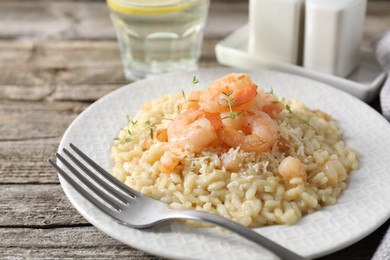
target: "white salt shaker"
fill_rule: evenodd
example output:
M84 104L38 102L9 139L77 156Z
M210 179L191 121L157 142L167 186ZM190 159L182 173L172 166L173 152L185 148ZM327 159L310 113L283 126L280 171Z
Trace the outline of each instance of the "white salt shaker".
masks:
M302 65L306 68L342 77L347 77L357 66L359 62L360 45L361 45L367 0L306 0L305 19L304 60Z
M304 0L249 0L249 35L248 52L259 57L284 62L296 64L301 62L302 50L303 22Z

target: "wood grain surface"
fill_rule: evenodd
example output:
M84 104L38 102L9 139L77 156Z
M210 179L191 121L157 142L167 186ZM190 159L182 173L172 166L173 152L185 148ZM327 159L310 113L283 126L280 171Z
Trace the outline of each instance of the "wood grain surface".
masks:
M93 102L108 93L128 83L123 75L118 46L105 2L96 0L83 0L79 1L65 0L0 0L0 259L49 259L72 258L99 259L160 259L124 245L104 234L92 226L70 205L59 184L57 176L47 161L55 152L64 132L71 122L87 107ZM211 67L218 66L214 51L214 47L217 42L247 22L248 1L212 0L202 51L200 67ZM390 29L390 1L368 1L363 46L369 47L371 41L381 33ZM378 230L363 240L352 246L328 256L322 259L369 259L378 245L386 229L389 225L389 221ZM379 110L377 98L371 105Z

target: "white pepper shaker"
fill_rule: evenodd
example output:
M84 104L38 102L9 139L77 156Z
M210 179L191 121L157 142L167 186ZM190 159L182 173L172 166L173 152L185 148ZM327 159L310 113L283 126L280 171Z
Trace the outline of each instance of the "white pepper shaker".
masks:
M360 49L362 38L366 7L366 0L306 0L305 12L305 23L304 56L303 67L342 77L346 77L358 66L360 59Z
M249 37L248 52L258 57L284 62L295 64L301 63L302 52L303 20L304 4L305 0L249 0Z

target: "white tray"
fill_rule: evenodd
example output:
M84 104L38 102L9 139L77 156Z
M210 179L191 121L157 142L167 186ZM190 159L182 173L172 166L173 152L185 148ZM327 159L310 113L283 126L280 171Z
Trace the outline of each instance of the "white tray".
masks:
M246 69L268 69L285 72L306 77L326 83L334 87L341 89L366 102L372 101L378 93L383 82L386 76L382 69L376 61L372 52L366 49L361 51L361 62L357 69L347 78L343 78L307 69L297 65L285 63L254 56L248 53L247 49L248 39L248 25L245 25L225 38L216 45L215 49L218 62L225 65Z

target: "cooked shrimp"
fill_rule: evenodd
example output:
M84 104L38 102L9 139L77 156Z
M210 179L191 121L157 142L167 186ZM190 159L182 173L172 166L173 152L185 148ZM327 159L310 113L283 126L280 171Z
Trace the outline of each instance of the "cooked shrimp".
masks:
M336 158L325 163L324 168L324 172L326 176L328 179L328 183L333 186L337 186L339 182L340 182L344 181L347 177L347 173L343 164L338 160Z
M184 109L199 109L199 100L201 93L201 91L193 91L188 94L186 103L184 107Z
M197 110L186 110L175 119L169 126L167 131L168 139L168 143L174 148L178 148L183 150L188 149L195 152L200 151L205 147L211 146L218 142L218 137L215 130L219 128L223 125L219 116L220 115L207 113L203 111Z
M156 139L161 142L166 142L168 141L167 130L168 129L157 129L156 134Z
M278 133L277 124L266 113L259 111L255 112L249 111L243 111L233 120L228 119L227 124L217 130L219 138L226 144L231 147L239 147L243 150L247 151L264 152L270 149L277 139L278 137Z
M236 107L235 110L238 111L245 111L243 110L250 111L261 111L266 104L266 102L262 95L259 92L256 96L249 101L243 104Z
M160 160L159 170L164 173L168 173L174 171L175 167L176 168L180 161L173 153L169 151L165 151Z
M274 118L275 117L284 109L284 105L281 103L279 101L276 96L268 94L261 94L263 99L265 103L263 107L262 106L262 111L263 111L269 115Z
M294 178L300 178L304 180L308 179L307 178L307 174L304 166L302 162L298 159L291 156L287 156L289 157L284 158L279 165L278 168L279 173L287 180L290 180Z
M236 107L235 110L238 111L244 111L242 110L251 111L262 111L266 113L272 117L276 117L284 108L283 103L279 102L276 96L268 94L258 93L254 98L247 102L243 104Z
M254 98L257 94L257 85L253 83L248 75L244 74L233 73L225 76L211 83L209 87L200 94L199 103L200 108L205 111L213 113L217 113L229 110L229 106L234 107L238 106L247 102ZM230 102L226 102L229 98Z

